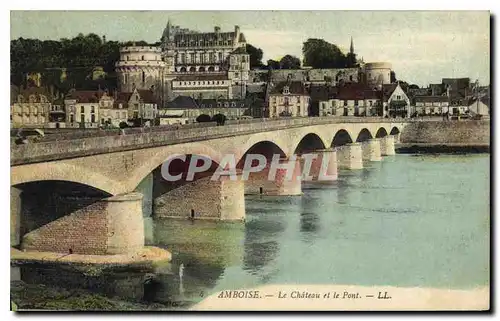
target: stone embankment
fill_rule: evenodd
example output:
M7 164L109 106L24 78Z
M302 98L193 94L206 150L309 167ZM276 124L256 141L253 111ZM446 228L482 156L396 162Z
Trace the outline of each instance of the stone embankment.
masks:
M469 153L486 152L490 152L490 122L486 120L475 121L470 119L469 121L418 121L407 124L401 133L399 142L396 146L398 153L407 153L424 152L437 153L442 152L446 153L461 152Z

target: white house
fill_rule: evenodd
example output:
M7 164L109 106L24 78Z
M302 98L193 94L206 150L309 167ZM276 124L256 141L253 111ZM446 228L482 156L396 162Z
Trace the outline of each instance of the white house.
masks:
M418 115L441 115L450 111L449 106L449 96L415 96L415 108L414 112Z
M279 83L272 88L268 96L269 118L289 117L308 117L310 101L310 97L303 83L299 81L288 81Z
M482 97L482 98L471 101L468 106L468 109L472 115L480 115L485 116L490 114L490 99L487 97Z
M383 85L383 89L384 109L384 116L388 115L390 117L403 117L408 118L411 114L410 100L407 94L400 85L399 81L398 83L387 85Z
M72 128L98 128L100 125L99 111L100 107L105 108L112 108L114 100L112 96L109 96L105 91L71 91L67 96L64 101L66 112L66 119L67 127Z

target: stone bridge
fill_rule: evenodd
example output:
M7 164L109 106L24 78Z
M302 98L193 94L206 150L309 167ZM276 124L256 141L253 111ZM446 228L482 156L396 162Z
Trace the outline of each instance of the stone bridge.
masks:
M326 160L330 179L335 180L337 168L358 169L363 168L363 161L380 161L385 155L395 155L394 145L407 123L388 119L346 118L341 119L323 118L300 118L281 120L252 122L244 124L136 133L50 141L14 146L11 151L11 244L29 250L90 254L116 254L128 252L144 246L144 221L152 220L152 216L193 219L245 220L244 194L301 195L301 175L306 154L313 153L320 157L311 163L309 172L313 181L317 181L322 161ZM261 154L269 160L278 153L282 162L291 161L296 165L286 169L298 174L299 178L286 181L278 174L273 181L268 180L268 167L258 173L252 173L247 180L234 180L224 177L216 181L210 180L209 174L213 173L226 155L234 155L239 170L249 154ZM197 155L213 161L214 166L197 176L194 181L182 180L178 182L166 182L161 175L161 165L170 157L177 154L192 156ZM185 174L185 168L178 161L177 172ZM292 155L299 155L296 161Z

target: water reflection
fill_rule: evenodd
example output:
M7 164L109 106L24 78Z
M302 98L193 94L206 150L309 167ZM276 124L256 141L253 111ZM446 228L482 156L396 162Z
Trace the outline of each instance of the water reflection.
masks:
M286 220L291 208L296 207L297 201L297 197L286 197L282 198L276 197L271 197L249 196L246 201L246 209L247 221L245 225L244 250L243 269L253 274L257 274L273 261L280 249L278 241L281 233L286 229Z
M218 280L222 277L226 268L232 266L241 266L243 259L243 248L244 226L240 223L231 223L208 221L197 221L166 219L156 219L154 226L154 238L157 245L163 247L172 252L173 256L170 273L166 273L157 295L164 300L200 300L216 285ZM179 274L181 265L183 266L183 271ZM181 287L181 276L182 278L182 290Z
M306 242L313 242L318 236L321 226L320 216L319 216L318 212L323 210L318 193L319 195L323 194L320 190L315 190L309 194L305 194L301 199L301 205L302 209L300 215L300 231L302 236L302 240Z

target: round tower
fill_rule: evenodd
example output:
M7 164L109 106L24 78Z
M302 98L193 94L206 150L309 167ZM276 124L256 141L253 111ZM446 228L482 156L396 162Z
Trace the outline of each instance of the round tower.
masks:
M146 46L131 46L120 48L120 60L115 64L118 81L118 87L121 92L131 92L135 88L149 90L153 90L158 94L161 90L162 79L167 64L162 59L162 51L160 47Z
M372 62L364 64L364 74L366 78L366 82L368 86L373 87L379 87L385 84L390 84L390 75L392 68L392 64L385 62Z

